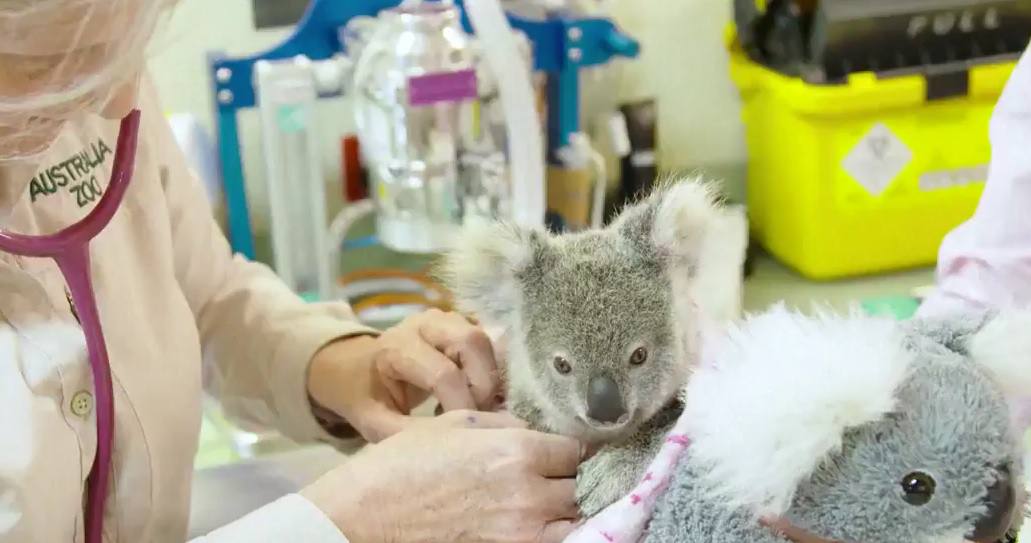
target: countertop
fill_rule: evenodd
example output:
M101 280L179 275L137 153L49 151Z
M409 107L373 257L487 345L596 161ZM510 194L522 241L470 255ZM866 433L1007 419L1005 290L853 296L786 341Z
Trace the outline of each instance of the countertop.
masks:
M195 473L191 501L190 538L203 535L287 494L297 491L342 462L347 456L328 446L307 446L290 451L199 470Z

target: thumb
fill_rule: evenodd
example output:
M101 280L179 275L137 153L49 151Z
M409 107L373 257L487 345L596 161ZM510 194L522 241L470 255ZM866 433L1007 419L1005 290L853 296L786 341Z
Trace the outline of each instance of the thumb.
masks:
M560 543L573 533L578 527L578 523L570 520L562 520L548 523L544 527L538 539L539 543Z
M379 402L371 402L358 411L352 424L359 433L370 443L376 443L392 436L411 426L416 422L416 418L399 412L387 405Z
M451 427L478 429L527 429L527 423L507 413L468 411L453 411L435 418L436 423Z

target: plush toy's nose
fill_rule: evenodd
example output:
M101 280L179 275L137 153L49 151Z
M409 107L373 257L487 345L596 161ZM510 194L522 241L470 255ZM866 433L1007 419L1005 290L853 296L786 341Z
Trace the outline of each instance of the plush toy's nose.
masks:
M998 470L998 476L995 482L989 487L985 500L986 512L975 524L973 532L967 536L968 541L993 543L1004 539L1011 526L1016 500L1011 473L1007 466L1001 466Z
M619 423L628 414L618 385L611 377L603 375L592 377L588 384L587 403L587 416L594 421L605 424Z

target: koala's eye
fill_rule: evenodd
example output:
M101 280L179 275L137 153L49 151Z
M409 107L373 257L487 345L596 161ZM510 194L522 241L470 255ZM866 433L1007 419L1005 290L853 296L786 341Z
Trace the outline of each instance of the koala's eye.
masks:
M903 498L909 505L922 506L926 504L932 499L936 486L935 480L928 474L921 472L914 472L906 475L902 480L901 486L904 493Z
M559 374L565 375L569 374L572 370L570 363L565 358L560 356L556 356L553 361L554 366L556 370Z
M647 351L644 347L640 347L633 352L630 358L630 364L636 366L644 364L647 359L648 355Z

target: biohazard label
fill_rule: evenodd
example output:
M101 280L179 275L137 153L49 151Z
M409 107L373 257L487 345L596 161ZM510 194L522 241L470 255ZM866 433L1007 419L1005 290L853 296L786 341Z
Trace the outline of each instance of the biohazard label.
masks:
M913 156L909 148L882 123L877 123L859 142L845 158L841 166L872 195L877 196L881 194L912 160Z

